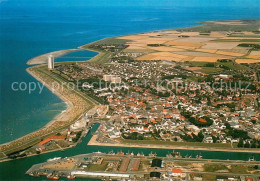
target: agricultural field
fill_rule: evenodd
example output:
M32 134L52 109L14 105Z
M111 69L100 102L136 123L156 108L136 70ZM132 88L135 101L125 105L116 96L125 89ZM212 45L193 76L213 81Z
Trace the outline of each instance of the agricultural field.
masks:
M256 28L255 24L259 23L259 20L250 21L242 20L235 20L233 21L215 21L203 22L206 24L199 26L185 29L160 31L123 36L104 41L102 43L114 42L115 43L124 43L127 47L122 51L129 53L142 53L134 59L139 60L163 60L179 62L183 62L187 61L192 62L219 62L217 60L228 59L237 64L246 63L256 63L260 62L259 46L260 40L259 28ZM211 68L207 68L207 71L211 72Z

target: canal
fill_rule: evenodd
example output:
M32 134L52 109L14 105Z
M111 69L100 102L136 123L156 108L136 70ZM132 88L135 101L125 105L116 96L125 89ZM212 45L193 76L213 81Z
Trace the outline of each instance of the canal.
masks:
M36 178L25 175L25 172L34 164L45 162L47 159L55 157L67 157L82 154L100 151L101 152L109 152L113 150L115 152L119 151L128 152L132 152L136 154L139 153L143 153L147 155L152 151L153 153L157 153L157 156L165 156L173 150L161 149L139 148L112 147L92 146L88 146L87 144L92 137L92 133L96 131L99 125L100 124L95 124L89 132L76 147L68 149L64 151L60 151L48 153L26 158L0 163L0 180L47 180L47 177L42 177ZM182 156L190 155L194 158L195 156L200 154L206 159L242 160L247 160L252 157L254 157L256 161L260 161L260 154L254 153L232 152L210 151L188 150L179 150L174 150L180 152ZM92 179L76 179L79 180L94 180ZM61 180L66 180L65 178L61 178Z

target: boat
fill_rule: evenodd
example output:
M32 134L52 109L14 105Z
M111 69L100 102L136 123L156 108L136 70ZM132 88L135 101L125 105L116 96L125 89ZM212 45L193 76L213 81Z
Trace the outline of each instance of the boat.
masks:
M68 174L67 179L72 179L70 180L77 178L73 175L69 175Z
M47 178L51 180L59 180L59 176L50 174L46 176L48 177Z
M149 154L150 157L156 157L158 155L156 153L152 153L152 150Z
M172 153L171 151L171 155L176 158L182 158L182 157L180 153L181 152L175 152L174 149Z
M251 157L247 160L250 161L255 161L254 157Z
M202 155L196 155L196 159L202 159L203 158Z
M55 157L51 159L47 159L47 162L59 160L62 158L60 157Z
M192 158L192 156L187 154L185 157L186 158Z
M107 154L114 155L115 155L114 151L112 150Z
M168 153L166 156L168 158L173 158L173 156L172 155Z
M39 173L37 172L30 172L29 175L35 177L40 177Z

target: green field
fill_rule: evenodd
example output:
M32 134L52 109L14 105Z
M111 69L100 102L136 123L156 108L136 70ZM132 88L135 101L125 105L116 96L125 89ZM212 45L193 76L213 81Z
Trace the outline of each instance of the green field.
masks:
M220 68L210 67L203 67L199 70L198 69L199 72L208 73L206 74L216 73L224 70Z
M238 31L236 32L243 31L254 31L258 32L259 30L259 23L260 19L254 19L250 20L240 20L247 25L231 25L217 24L210 22L199 22L201 25L193 27L186 28L180 29L177 30L182 31L195 31L207 33L213 31Z
M229 69L234 70L243 70L248 69L248 68L240 64L238 64L232 61L226 62L219 62L219 61L214 63L204 62L186 62L186 66L187 65L191 67L200 67L201 69L196 71L210 74L211 73L216 73L225 70L222 66L223 66ZM209 64L214 64L214 67L206 66Z
M124 44L130 41L131 40L117 39L114 37L111 38L106 38L92 43L82 46L82 48L89 48L90 45L100 45L104 44L109 45L115 44L113 45L118 44Z
M107 167L108 163L104 162L99 165L100 164L89 164L87 168L86 168L83 170L90 171L105 171Z
M216 164L205 164L204 167L204 171L209 172L215 172L221 170L228 170L227 166L219 164L218 165Z

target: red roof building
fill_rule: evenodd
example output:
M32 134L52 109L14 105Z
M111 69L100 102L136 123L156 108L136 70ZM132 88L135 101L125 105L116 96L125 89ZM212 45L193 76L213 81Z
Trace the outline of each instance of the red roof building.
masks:
M65 140L65 136L63 135L58 136L60 135L52 135L42 141L38 143L40 144L37 145L43 145L47 143L52 140Z

